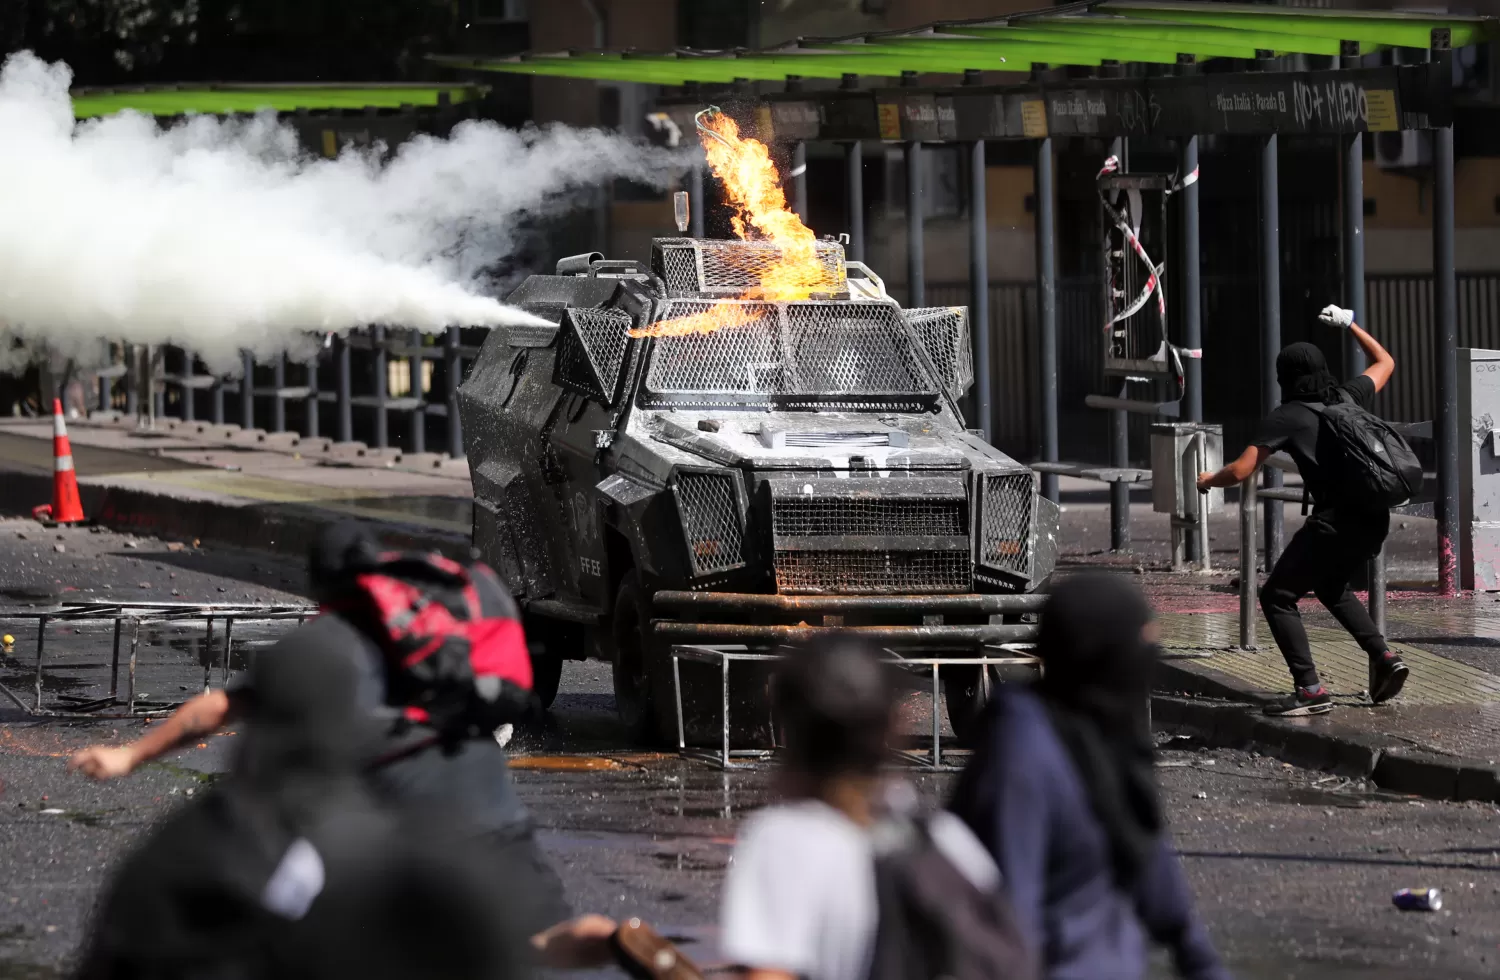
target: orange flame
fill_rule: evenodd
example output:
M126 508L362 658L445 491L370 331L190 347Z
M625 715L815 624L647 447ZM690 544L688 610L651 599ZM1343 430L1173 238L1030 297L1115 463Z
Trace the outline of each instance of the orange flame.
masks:
M723 184L732 210L731 225L739 239L765 241L776 246L780 256L765 262L758 272L759 284L737 298L787 301L807 299L813 292L829 288L827 273L817 256L817 237L788 206L781 179L766 145L755 139L741 138L736 120L721 112L712 112L701 125L710 131L700 133L710 167ZM703 312L629 331L632 337L681 336L748 324L762 315L731 302L722 302Z

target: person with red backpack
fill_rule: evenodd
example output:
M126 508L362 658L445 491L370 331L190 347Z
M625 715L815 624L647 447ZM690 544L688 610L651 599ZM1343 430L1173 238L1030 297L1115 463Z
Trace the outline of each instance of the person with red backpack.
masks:
M566 968L599 965L613 961L608 940L616 925L600 915L573 919L560 879L537 848L531 817L516 793L504 752L492 734L497 726L523 719L532 710L530 657L514 600L496 575L480 563L464 565L435 554L382 552L364 524L346 522L326 528L310 550L309 581L322 613L277 644L312 644L344 654L356 668L359 703L378 721L379 737L370 749L366 777L379 798L407 811L461 818L526 897L528 933L546 965ZM242 714L255 693L244 681L226 690L207 691L187 701L173 715L130 744L86 747L73 756L68 767L96 779L115 778L215 731Z

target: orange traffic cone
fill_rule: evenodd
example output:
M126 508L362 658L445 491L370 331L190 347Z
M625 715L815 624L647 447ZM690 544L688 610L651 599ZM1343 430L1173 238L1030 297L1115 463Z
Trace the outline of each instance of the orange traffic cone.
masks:
M83 522L85 518L82 507L74 467L70 443L67 433L60 399L54 399L54 482L52 503L41 505L34 509L33 515L37 520L57 524L70 524Z

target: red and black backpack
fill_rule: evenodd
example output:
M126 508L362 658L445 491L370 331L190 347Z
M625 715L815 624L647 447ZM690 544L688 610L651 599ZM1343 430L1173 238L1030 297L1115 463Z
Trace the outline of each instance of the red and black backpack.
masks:
M404 722L429 726L446 739L488 734L501 725L521 720L533 710L531 661L518 611L505 586L492 570L480 563L464 565L434 553L385 552L358 570L347 589L323 607L348 619L380 645L385 659L388 703L400 708Z

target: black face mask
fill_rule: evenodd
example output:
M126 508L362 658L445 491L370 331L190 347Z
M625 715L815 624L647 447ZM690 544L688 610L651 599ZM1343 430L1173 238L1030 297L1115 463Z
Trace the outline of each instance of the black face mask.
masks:
M1282 401L1331 401L1337 381L1329 369L1322 351L1312 343L1300 342L1285 347L1278 355L1276 364L1278 381L1280 385Z

